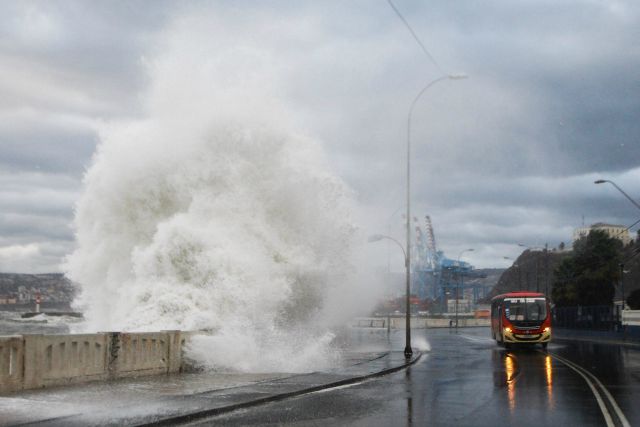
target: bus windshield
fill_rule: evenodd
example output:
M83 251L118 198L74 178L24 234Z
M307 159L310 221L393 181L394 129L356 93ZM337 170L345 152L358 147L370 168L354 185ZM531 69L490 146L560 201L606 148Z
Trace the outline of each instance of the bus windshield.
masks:
M544 298L505 298L505 307L504 312L507 319L511 321L541 321L545 319L547 315L546 302Z

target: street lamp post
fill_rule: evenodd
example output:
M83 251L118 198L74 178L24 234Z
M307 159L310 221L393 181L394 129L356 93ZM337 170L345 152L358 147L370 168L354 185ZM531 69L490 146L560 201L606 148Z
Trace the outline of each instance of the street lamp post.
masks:
M458 282L456 282L455 308L455 327L457 333L458 325L458 301L459 295ZM471 248L461 251L457 259L457 266L460 270L460 259L463 253L475 250L472 248ZM463 276L462 272L460 272L460 276L462 284L463 285ZM464 285L463 287L462 285L463 292L464 294Z
M623 336L625 340L627 331L626 325L622 324L624 320L625 301L624 282L624 272L625 274L624 266L624 262L623 262L619 264L620 270L620 285L622 297L622 302L619 321L621 322L621 326L623 331Z
M401 210L402 206L403 205L399 205L396 209L391 215L388 220L387 223L387 235L391 235L391 227L392 221L395 215ZM390 273L391 269L390 268L390 253L389 246L387 243L387 273Z
M625 308L625 301L624 282L624 276L623 278L624 272L624 263L620 263L619 265L620 269L620 283L622 298L622 310L626 309Z
M410 358L412 354L410 328L410 318L409 314L410 302L410 266L411 222L410 186L411 170L411 127L413 111L418 101L427 90L438 82L445 80L458 80L468 78L463 74L450 74L439 77L428 83L425 87L421 89L412 102L408 113L407 124L407 165L406 205L406 249L405 253L406 263L406 304L407 308L406 323L406 346L404 352L406 358Z
M640 209L640 204L639 204L634 200L616 184L613 181L609 180L600 179L593 182L596 184L609 183L612 185L621 193L635 206L639 209Z
M402 251L404 256L406 273L406 311L405 315L406 319L406 339L405 352L404 350L405 357L410 358L412 354L410 338L410 298L409 294L410 290L409 286L410 274L410 261L408 255L403 246L399 241L392 237L385 235L380 234L376 234L369 237L368 240L370 242L374 242L379 241L383 239L387 239L392 241L398 245ZM407 347L410 350L407 353Z
M545 267L545 296L548 296L549 276L549 254L548 245L546 242L544 251L545 255L544 259Z

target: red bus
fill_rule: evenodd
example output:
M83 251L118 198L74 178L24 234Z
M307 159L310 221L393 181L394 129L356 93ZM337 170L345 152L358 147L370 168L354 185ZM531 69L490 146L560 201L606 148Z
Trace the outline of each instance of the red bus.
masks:
M551 314L548 300L544 294L533 292L521 291L499 295L493 298L491 304L491 326L492 336L499 344L508 348L514 344L527 343L531 344L540 343L545 350L551 338Z

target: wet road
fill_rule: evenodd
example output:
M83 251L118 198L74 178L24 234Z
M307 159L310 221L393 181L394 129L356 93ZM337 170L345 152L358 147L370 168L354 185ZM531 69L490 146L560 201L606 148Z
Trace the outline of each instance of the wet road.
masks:
M318 392L192 423L188 425L255 425L282 424L302 426L317 425L385 426L416 425L451 426L515 425L524 426L563 425L567 426L640 425L640 349L606 344L560 341L550 343L547 354L537 348L506 350L499 347L490 339L488 328L468 328L453 332L435 329L415 331L414 344L428 350L416 364L401 372L350 386ZM358 340L360 345L380 348L391 345L396 348L403 343L403 331L396 331L389 340L383 331L368 331Z

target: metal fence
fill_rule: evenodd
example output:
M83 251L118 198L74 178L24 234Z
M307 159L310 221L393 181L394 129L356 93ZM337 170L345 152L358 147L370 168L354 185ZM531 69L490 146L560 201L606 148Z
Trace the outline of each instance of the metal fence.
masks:
M621 327L621 315L619 306L579 306L575 307L554 307L552 311L553 321L553 326L561 328L584 329L607 331L618 331Z

